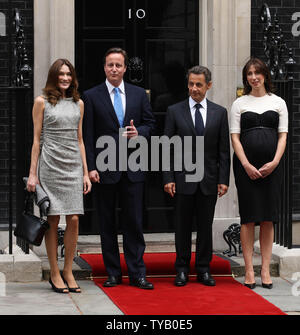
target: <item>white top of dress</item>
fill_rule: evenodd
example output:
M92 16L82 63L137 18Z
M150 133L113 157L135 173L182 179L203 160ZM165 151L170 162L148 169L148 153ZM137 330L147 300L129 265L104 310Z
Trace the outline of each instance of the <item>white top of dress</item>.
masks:
M254 112L260 114L271 110L277 112L279 115L279 119L278 132L288 132L288 112L286 104L284 100L278 96L274 94L267 94L261 97L255 97L251 95L244 95L236 99L233 103L231 108L230 117L230 133L240 133L241 130L240 125L241 114L248 112Z

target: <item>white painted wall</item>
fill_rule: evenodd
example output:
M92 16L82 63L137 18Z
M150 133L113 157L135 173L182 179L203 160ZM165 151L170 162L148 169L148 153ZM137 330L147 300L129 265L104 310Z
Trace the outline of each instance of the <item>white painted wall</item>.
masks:
M75 30L74 23L75 19L74 10L74 0L34 0L34 96L37 96L41 94L42 89L45 85L49 68L54 61L59 58L67 58L73 65L75 58Z

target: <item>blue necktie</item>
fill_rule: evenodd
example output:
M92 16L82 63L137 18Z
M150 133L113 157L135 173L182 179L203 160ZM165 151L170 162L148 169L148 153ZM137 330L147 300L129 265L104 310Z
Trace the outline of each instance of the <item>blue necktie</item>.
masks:
M121 127L123 127L123 123L124 117L122 101L121 99L120 92L119 93L120 89L118 88L114 88L114 106L115 112L117 116L120 126Z
M202 105L200 104L196 104L195 106L196 110L195 115L195 126L196 132L198 136L203 136L204 134L204 125L202 115L201 116L200 108L202 108Z

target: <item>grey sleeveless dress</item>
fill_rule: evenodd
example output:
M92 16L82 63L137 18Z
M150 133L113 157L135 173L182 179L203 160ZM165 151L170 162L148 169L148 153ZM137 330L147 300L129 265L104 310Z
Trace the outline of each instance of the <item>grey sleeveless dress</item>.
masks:
M40 183L49 197L50 201L50 206L48 215L55 215L84 214L83 205L83 169L81 156L78 141L78 127L80 119L80 110L79 103L75 103L72 98L61 99L54 107L45 98L45 104L43 124L41 139L41 149L39 161L39 179Z

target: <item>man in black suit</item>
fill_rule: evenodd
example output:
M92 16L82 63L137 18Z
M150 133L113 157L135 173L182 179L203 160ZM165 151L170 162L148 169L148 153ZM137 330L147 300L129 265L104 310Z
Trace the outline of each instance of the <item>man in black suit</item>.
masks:
M188 71L188 82L189 98L168 108L166 117L164 134L170 137L177 135L184 141L185 137L192 136L192 155L194 161L196 156L196 136L204 136L204 175L201 181L187 182L188 172L184 169L180 171L169 171L163 173L164 190L175 198L175 231L176 257L175 267L177 272L175 286L182 286L187 283L191 256L191 242L193 215L196 214L197 234L195 263L198 281L209 286L215 286L215 281L211 276L209 264L212 258L212 226L217 198L223 196L227 191L229 183L230 165L230 145L227 113L226 109L206 99L206 92L212 87L211 73L206 67L196 66Z
M122 283L122 277L115 219L116 198L119 193L122 210L122 228L124 253L131 285L144 289L153 289L153 285L146 280L146 270L143 258L145 243L143 235L143 196L145 172L141 171L130 171L127 167L119 168L119 128L124 128L123 136L129 139L138 136L143 136L148 139L153 131L155 122L147 96L144 89L124 82L123 77L126 71L127 55L125 51L119 48L112 48L107 51L104 58L104 69L106 76L105 82L84 92L83 98L85 106L84 131L84 139L85 143L89 176L96 189L98 202L97 206L100 224L100 231L102 251L105 266L109 277L104 284L105 287L112 287ZM116 171L98 169L97 157L105 148L99 148L96 144L97 140L104 136L109 136L114 139L116 146L116 157L112 157L116 163Z

